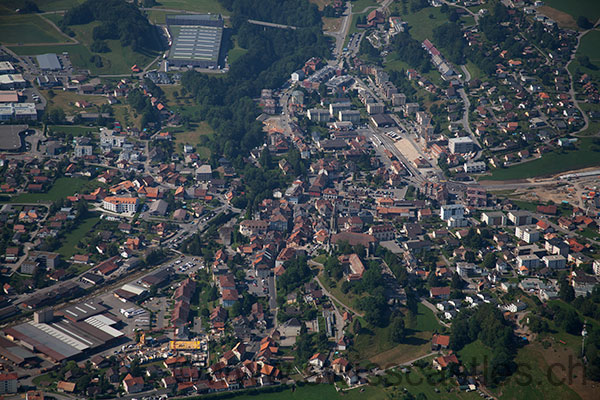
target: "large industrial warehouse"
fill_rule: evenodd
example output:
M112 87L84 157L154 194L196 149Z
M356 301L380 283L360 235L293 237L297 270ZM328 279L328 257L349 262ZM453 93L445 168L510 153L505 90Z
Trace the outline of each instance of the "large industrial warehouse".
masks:
M166 20L169 33L172 43L168 59L170 66L181 67L185 67L216 68L218 65L224 24L221 15L217 14L199 14L195 15L167 15Z
M87 302L71 306L54 313L52 309L34 312L34 320L4 329L5 337L30 350L43 354L55 362L60 362L67 359L76 358L93 350L102 348L108 343L124 335L112 326L118 323L105 314L108 308L99 303Z

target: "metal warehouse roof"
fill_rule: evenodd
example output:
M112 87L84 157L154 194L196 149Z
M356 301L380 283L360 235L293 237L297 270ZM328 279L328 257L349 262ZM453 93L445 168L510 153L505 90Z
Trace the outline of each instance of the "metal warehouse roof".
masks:
M56 54L52 53L40 55L36 57L39 65L41 69L48 70L58 70L62 69L61 65Z

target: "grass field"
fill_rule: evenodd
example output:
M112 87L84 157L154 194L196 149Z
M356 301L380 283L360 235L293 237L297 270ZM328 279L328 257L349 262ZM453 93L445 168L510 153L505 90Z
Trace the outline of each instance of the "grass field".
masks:
M84 0L34 0L39 9L43 12L63 10L66 10L78 4L82 4ZM17 9L22 7L26 0L0 0L0 13L13 12Z
M98 105L107 104L107 100L105 96L87 95L81 95L74 92L66 91L53 91L54 96L50 97L47 90L42 90L41 92L48 101L49 108L56 107L60 107L67 113L75 111L84 111L86 110L75 106L76 101L86 101L91 104Z
M205 13L219 13L225 15L229 15L229 11L222 7L220 3L216 0L159 0L156 8L161 8L182 10L198 12Z
M12 199L12 203L26 203L49 202L53 202L65 197L73 195L91 183L87 179L81 178L69 178L63 177L57 179L55 183L47 193L27 193L21 194Z
M98 66L90 60L95 53L90 52L89 47L93 41L92 36L92 29L100 23L95 21L89 24L71 26L72 30L76 33L76 38L82 43L77 45L70 45L66 44L60 45L26 46L9 46L12 51L19 55L34 55L48 53L57 53L68 52L72 63L76 68L88 69L94 74L127 74L131 72L130 67L135 64L144 67L156 57L156 54L144 54L133 52L129 46L123 47L118 40L106 40L111 52L99 54L102 59L102 66ZM56 19L55 15L52 19Z
M88 61L86 68L90 68L96 73L108 73L113 74L126 73L130 73L130 69L132 65L137 64L142 68L153 60L157 54L142 54L132 51L130 46L123 47L118 40L106 40L107 43L111 50L110 52L100 54L103 60L103 67L98 67ZM98 20L88 24L82 25L76 25L71 27L76 34L77 39L88 48L93 42L92 34L93 28L101 24Z
M590 21L595 22L600 16L600 2L596 0L578 0L574 1L570 0L545 0L544 4L551 7L571 15L575 20L580 16L586 16Z
M441 12L440 7L429 7L414 13L410 13L405 15L401 15L402 19L408 23L409 27L409 32L412 37L420 41L427 39L433 40L433 30L447 21L447 16ZM429 17L433 15L433 19Z
M515 361L519 366L519 370L498 388L492 391L501 395L502 399L545 399L567 400L580 398L574 391L565 385L555 385L558 379L551 370L541 354L530 346L526 346L519 350Z
M60 43L66 40L57 30L39 16L35 14L28 14L24 15L4 15L0 16L0 42L3 44L24 44L47 43Z
M489 362L492 356L492 351L482 344L480 340L477 340L465 346L464 348L457 352L458 357L462 364L469 366L473 366L482 365L483 362Z
M348 307L353 308L354 302L358 299L364 296L360 295L356 295L351 292L343 293L337 285L341 285L341 281L338 283L332 280L331 282L333 286L329 286L322 271L317 277L321 284L326 287L335 298L344 306Z
M200 137L204 135L210 135L214 133L211 127L207 123L203 121L204 122L194 123L190 124L192 129L188 130L181 130L177 128L172 130L175 136L175 140L176 148L179 149L180 145L188 144L195 146L199 143Z
M466 67L470 74L472 80L478 79L481 80L485 80L487 77L477 66L470 61L467 61Z
M428 378L432 371L427 370L427 375L417 368L413 368L409 373L405 374L396 371L393 375L387 375L386 380L391 386L387 388L388 398L393 399L415 398L414 396L424 395L426 399L444 400L459 399L464 400L477 399L481 399L477 392L460 392L454 382L449 380L437 384L433 379ZM413 397L406 396L404 389L413 396ZM439 376L439 374L433 374L434 378Z
M541 158L536 160L520 164L506 168L495 169L491 175L483 176L480 180L511 180L522 179L555 174L567 171L600 165L600 144L594 144L597 138L581 138L576 145L576 149L563 152L556 151L546 154Z
M63 132L68 134L77 135L82 135L88 132L98 133L98 128L94 128L85 126L71 125L52 125L54 126L49 126L49 130L53 132Z
M407 63L398 59L394 57L396 53L394 52L387 57L388 61L385 62L384 67L388 71L392 70L399 71L403 69L405 71L411 68ZM441 85L442 81L440 74L432 65L432 70L422 75L429 79L433 83L437 85Z
M407 337L404 343L398 344L391 341L389 337L389 327L383 328L369 326L355 337L355 345L356 353L351 358L362 361L367 360L376 364L382 367L388 367L409 361L422 356L430 352L430 340L433 332L442 328L437 321L433 312L423 305L419 303L418 308L418 313L412 325L407 322Z
M600 31L595 30L589 32L584 36L582 38L579 46L577 50L577 54L575 58L569 66L569 71L572 73L580 72L581 74L586 73L592 77L596 82L600 82ZM582 66L577 59L580 56L587 56L592 64L591 68Z
M62 255L64 259L68 259L72 256L77 253L76 245L88 232L92 230L95 225L101 220L97 215L91 215L84 220L73 230L66 235L62 240L62 245L57 251Z
M234 44L232 48L230 48L227 54L228 60L227 60L229 64L233 63L243 55L247 53L247 49L245 49L239 46L237 41L236 36L231 36L231 40Z
M152 9L154 10L149 10L145 11L150 22L154 23L155 24L166 24L166 16L172 14L176 14L176 12L166 11L165 11L158 9Z
M240 394L234 397L237 400L255 400L259 398L262 400L281 400L296 399L300 400L311 399L329 399L362 400L367 399L372 400L386 399L387 397L383 389L371 386L366 386L362 392L358 389L347 391L341 394L336 391L333 385L321 384L307 384L297 388L293 391L290 389L275 393L245 394Z

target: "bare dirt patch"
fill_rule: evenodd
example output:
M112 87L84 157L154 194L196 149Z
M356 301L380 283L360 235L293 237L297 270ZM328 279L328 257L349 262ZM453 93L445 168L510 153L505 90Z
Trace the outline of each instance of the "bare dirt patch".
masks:
M566 13L551 7L547 6L542 6L537 9L540 13L552 19L558 23L558 25L564 28L577 29L578 27L576 22L574 18L570 15Z
M309 0L309 2L317 5L319 10L321 11L328 5L332 3L332 0Z
M328 18L324 17L322 18L323 22L323 30L326 32L335 32L339 31L342 23L342 18Z
M584 378L584 373L581 366L580 361L570 348L566 347L559 348L552 346L545 350L538 342L530 345L542 355L544 359L549 366L556 365L564 366L565 368L556 367L551 370L555 374L558 379L562 381L578 394L583 399L593 399L597 397L600 386L598 383ZM573 370L569 373L570 364ZM571 359L571 364L568 363Z

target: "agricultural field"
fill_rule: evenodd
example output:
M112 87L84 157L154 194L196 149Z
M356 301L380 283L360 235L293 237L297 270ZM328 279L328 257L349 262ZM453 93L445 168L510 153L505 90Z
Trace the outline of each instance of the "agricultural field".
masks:
M443 328L437 321L433 312L423 305L419 303L418 308L418 314L414 320L408 319L406 324L407 336L405 343L397 344L391 341L389 337L389 326L385 328L374 327L361 320L363 328L355 338L355 344L351 358L357 361L366 361L374 363L382 367L387 367L391 365L395 365L415 359L430 353L430 340L434 331L439 331Z
M80 4L84 2L84 0L34 0L39 9L43 12L49 12L65 10L69 9L76 5ZM25 0L0 0L0 14L13 13L17 9L21 8L25 2Z
M600 30L593 30L584 35L577 50L576 56L569 66L570 72L577 74L579 71L581 74L586 73L597 82L600 81ZM577 58L581 56L587 56L591 64L590 66L583 67Z
M262 400L314 399L339 399L352 400L367 399L372 400L386 399L387 397L382 388L371 386L367 386L363 388L346 391L340 394L335 389L333 385L323 384L307 384L291 389L287 389L279 392L271 393L264 393L258 390L256 393L242 394L235 396L236 400L254 400L258 398Z
M586 16L590 21L595 22L600 18L600 3L596 0L579 0L575 1L569 0L545 0L543 4L569 14L576 20L578 16Z
M581 138L573 150L557 150L544 155L542 158L520 164L506 168L501 168L493 170L492 174L481 177L481 180L513 180L530 178L551 175L567 171L575 170L600 165L600 145L597 138Z
M67 114L71 114L75 112L81 112L86 110L78 107L74 104L77 102L85 101L93 105L98 106L105 104L107 104L107 100L105 96L85 95L81 95L74 92L64 91L55 91L43 90L41 92L48 102L48 106L51 108L56 107L62 108Z
M573 390L564 384L556 385L559 380L545 361L541 353L537 351L530 345L528 345L518 351L515 361L519 367L518 371L499 387L492 391L503 399L540 399L573 400L581 398Z
M422 41L427 38L432 39L433 33L433 29L447 21L447 16L441 12L440 7L427 7L415 13L412 13L408 4L407 8L407 12L406 14L402 12L403 8L402 7L401 2L396 2L391 5L390 9L408 23L410 35L417 40Z
M396 71L407 70L411 68L407 63L394 57L396 53L392 53L386 58L386 62L384 64L384 68L389 71ZM433 68L428 72L421 75L427 77L430 81L436 85L442 85L442 80L440 74L437 70Z
M65 37L51 25L38 15L34 14L28 14L24 15L0 15L0 42L6 45L46 43L59 43L67 41Z
M191 11L201 13L219 13L223 15L229 15L229 13L217 0L159 0L154 8L159 8L180 10Z
M64 237L62 241L62 246L56 251L64 257L64 259L68 259L72 256L77 253L77 244L87 233L91 231L94 227L101 219L96 215L92 215L87 218L81 221L78 226Z
M176 12L172 11L165 11L158 9L154 9L150 10L146 10L145 12L147 16L149 21L154 24L157 24L162 25L166 24L166 16L169 15L176 14Z
M101 22L94 21L88 24L82 25L75 25L71 27L76 34L76 38L81 44L66 45L16 46L9 46L10 49L19 55L35 55L47 53L57 53L68 52L72 63L75 67L90 70L92 74L127 74L131 72L130 67L135 64L144 67L151 62L158 54L144 54L133 52L129 46L123 47L118 40L105 40L111 50L110 52L98 54L90 51L89 48L93 41L92 36L92 29ZM93 55L99 55L102 60L102 65L94 63L92 59ZM57 16L52 16L52 20L58 20Z
M11 202L16 203L34 203L45 202L47 203L56 201L75 194L90 184L89 180L82 178L71 178L61 177L63 178L58 178L48 192L44 193L27 193L21 194L13 198Z

